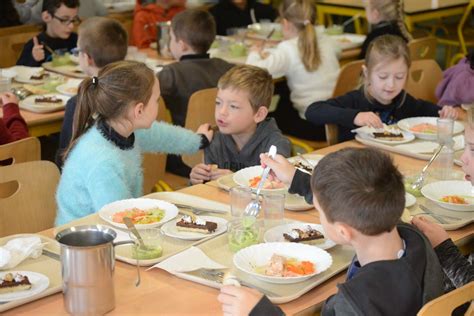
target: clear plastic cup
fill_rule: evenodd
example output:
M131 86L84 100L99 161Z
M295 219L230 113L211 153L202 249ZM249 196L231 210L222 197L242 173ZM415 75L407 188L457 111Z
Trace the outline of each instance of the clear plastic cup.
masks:
M228 236L229 248L232 252L236 252L251 245L258 244L260 240L260 230L259 223L255 217L247 216L242 218L232 220L228 224Z
M230 193L230 198L231 214L233 218L241 218L246 207L253 199L251 189L247 187L236 186L236 187L231 188Z
M264 221L266 229L282 224L284 220L284 215L285 193L273 193L271 194L267 194L263 195L262 204L262 209L264 216Z
M155 228L140 230L139 232L145 246L141 246L137 238L133 233L129 233L130 238L134 241L132 248L132 256L134 259L143 260L154 259L162 256L163 251L162 244L162 234L160 230Z
M450 119L445 119L440 118L438 119L437 120L437 139L439 144L442 145L448 144L452 142L454 126L454 120Z
M9 92L10 92L11 88L11 78L7 77L0 77L0 93Z

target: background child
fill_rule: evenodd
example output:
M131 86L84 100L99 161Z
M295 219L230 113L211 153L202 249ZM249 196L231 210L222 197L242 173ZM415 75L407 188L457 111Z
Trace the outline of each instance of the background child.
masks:
M334 124L339 125L339 140L344 141L355 137L350 131L359 126L371 126L377 128L382 128L384 123L388 125L393 124L404 118L420 116L438 116L456 119L458 115L458 109L446 105L440 111L438 106L427 101L417 100L403 90L407 80L408 72L411 62L407 46L403 39L398 36L390 35L383 35L373 41L368 50L363 68L364 83L362 87L337 98L316 102L309 106L306 112L306 118L315 125Z
M474 50L464 58L456 65L444 71L443 75L443 79L438 85L436 91L436 95L439 105L451 105L474 104Z
M335 46L326 36L316 34L314 24L316 15L314 3L310 0L284 0L280 7L281 24L284 40L275 49L268 53L262 51L263 46L255 47L248 57L246 63L267 69L274 78L285 76L291 93L290 98L296 110L283 104L279 104L273 116L284 133L305 139L320 140L325 140L324 126L319 129L305 119L305 111L309 104L316 101L325 100L331 97L339 74L339 63Z
M44 0L41 14L43 22L46 24L46 29L42 32L26 43L16 65L22 65L35 67L40 66L44 62L52 59L51 52L44 46L46 45L54 51L62 53L67 52L76 47L77 39L77 34L73 32L74 24L80 22L78 15L79 0Z
M86 20L80 25L78 33L79 33L77 46L79 51L79 66L88 76L97 76L100 69L110 63L123 60L127 53L128 40L126 31L120 23L112 19L100 17L94 17ZM65 113L60 135L60 139L58 151L56 157L56 163L61 167L63 163L63 152L68 146L72 136L73 122L77 101L77 95L69 99L65 108ZM97 43L103 43L103 45L97 45Z
M143 152L193 153L208 144L212 134L207 123L197 130L207 135L198 135L179 127L156 121L160 93L158 80L152 71L145 64L128 61L123 61L107 65L99 72L99 76L85 79L80 86L78 104L75 115L73 138L67 152L67 157L56 195L58 210L56 224L60 225L98 211L102 206L113 201L142 196L143 174L141 167Z
M368 48L371 42L376 38L382 35L388 34L400 36L407 42L411 40L412 38L404 23L403 0L366 0L365 4L366 18L371 27L371 31L370 31L362 45L359 59L364 59Z
M22 117L19 110L17 97L11 93L4 93L0 95L0 102L1 100L0 108L2 106L3 116L0 120L0 145L6 144L18 140L29 137L27 125L25 121Z
M328 299L322 308L322 315L415 315L424 304L442 294L442 279L441 270L437 258L425 237L411 225L399 223L405 204L405 192L401 175L392 162L389 156L375 149L364 149L348 148L330 154L324 157L315 168L310 182L314 197L314 204L327 237L339 244L352 246L355 250L356 255L348 270L346 282L338 285L339 292ZM243 287L223 286L218 299L223 305L223 311L231 315L242 315L251 312L260 315L280 315L279 311L266 298L262 299L254 291ZM278 163L270 159L262 159L263 163L268 162L268 166L276 165L275 172L279 171Z
M219 80L218 87L219 88L216 100L215 117L219 131L215 136L211 144L204 152L204 164L199 164L192 169L190 177L193 184L216 179L225 174L237 171L243 168L260 164L259 154L268 151L271 145L276 145L279 153L288 158L291 152L290 141L283 137L273 118L266 118L273 93L273 85L272 78L267 71L257 67L240 65L231 69ZM219 167L215 169L211 168L212 163Z

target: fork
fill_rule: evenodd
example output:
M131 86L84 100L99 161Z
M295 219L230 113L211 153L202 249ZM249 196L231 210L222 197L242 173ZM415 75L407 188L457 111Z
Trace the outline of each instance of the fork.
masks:
M443 224L449 224L449 222L444 219L442 215L435 214L435 213L425 206L424 205L420 205L420 208L429 215L434 218L440 223Z

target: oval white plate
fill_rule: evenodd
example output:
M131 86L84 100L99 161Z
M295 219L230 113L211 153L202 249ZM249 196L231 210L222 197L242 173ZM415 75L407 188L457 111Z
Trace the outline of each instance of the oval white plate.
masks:
M474 197L472 193L472 184L468 181L451 180L449 181L442 181L434 182L424 186L421 190L421 194L430 200L431 200L439 205L444 208L456 211L474 211ZM470 204L457 204L444 202L440 200L443 197L448 195L458 195L464 197L468 196L471 197Z
M366 37L365 35L356 34L348 33L342 33L344 34L334 35L328 35L332 38L333 38L336 43L342 50L349 49L361 46L364 41Z
M332 264L332 257L328 252L319 248L303 244L291 243L273 242L254 245L240 250L233 256L233 262L236 267L243 272L256 278L266 282L280 284L290 284L304 281L328 269ZM285 277L267 276L256 272L255 269L268 264L273 254L277 254L289 258L294 258L300 261L309 261L313 263L315 267L315 272L308 275L296 277Z
M298 167L299 164L302 164L303 166L307 166L310 168L312 167L307 165L309 164L300 157L298 156L293 156L295 157L288 158L288 161L301 171L312 175L312 171L307 170L304 168ZM317 165L319 162L324 156L325 155L313 154L303 154L304 158L309 161L312 165L313 167Z
M405 194L405 207L407 208L413 206L416 202L416 197L411 194L407 192Z
M121 223L117 223L112 220L112 217L115 213L123 211L128 209L137 208L145 210L149 209L158 208L165 210L165 214L161 221L155 223L145 224L137 224L135 225L137 229L144 229L153 227L157 227L175 218L178 214L178 210L176 206L170 203L164 201L152 199L140 198L136 199L129 199L117 201L111 203L104 206L100 209L98 213L101 218L112 225L123 229L127 229L126 225Z
M72 96L77 95L79 87L79 86L83 80L81 79L69 79L67 82L67 83L57 86L56 90L62 94L69 96Z
M16 76L14 77L15 81L22 83L33 84L41 84L46 80L42 79L38 80L30 79L31 76L35 74L39 73L44 70L42 67L35 67L19 66L15 66L13 71L16 71Z
M198 216L202 219L207 221L216 222L217 224L217 229L212 233L208 234L204 234L192 232L187 232L179 231L176 227L176 220L170 221L162 226L161 229L164 234L170 237L176 238L184 240L198 240L212 236L216 236L224 233L227 229L227 223L228 221L222 218L210 216Z
M264 169L260 166L253 166L251 167L245 168L238 171L233 175L233 179L238 185L246 187L249 187L249 180L257 176L261 176ZM287 191L287 187L282 187L284 188L272 189L262 189L261 192L283 192ZM254 191L256 191L256 188L250 188Z
M64 109L66 104L70 97L60 94L47 94L43 95L32 95L26 98L19 103L20 108L28 110L33 112L40 113L45 113L57 111ZM62 103L42 104L36 104L35 101L36 98L47 97L51 97L54 96L62 100Z
M390 140L379 138L375 138L372 133L376 132L378 130L377 129L367 126L362 126L352 131L356 132L359 136L372 141L380 143L394 145L407 143L413 141L415 138L414 134L410 132L405 131L401 131L404 137L403 140Z
M325 234L322 225L310 223L291 223L277 226L272 228L265 232L264 236L264 240L266 243L271 242L280 242L291 243L284 238L283 233L289 233L293 229L299 228L304 230L308 226L320 232L324 235ZM311 246L315 246L325 250L336 246L336 243L331 240L327 238L315 240L315 244L308 244ZM309 245L305 243L301 244Z
M417 138L428 140L437 140L437 134L425 133L420 133L411 131L410 128L417 124L426 123L432 124L436 126L438 117L414 117L412 118L408 118L401 120L397 123L398 127L403 130L414 134ZM453 135L460 133L464 130L464 126L460 122L454 121Z
M27 276L29 280L32 285L32 288L28 290L0 294L0 302L7 302L27 298L33 296L42 292L48 288L49 284L49 278L46 276L40 273L29 271L5 271L0 273L0 279L2 279L5 274L9 272L14 274L18 273L22 275Z

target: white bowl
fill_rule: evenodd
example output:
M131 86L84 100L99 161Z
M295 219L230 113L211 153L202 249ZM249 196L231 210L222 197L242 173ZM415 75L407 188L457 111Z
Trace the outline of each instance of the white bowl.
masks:
M397 123L398 127L403 130L414 134L417 138L428 140L437 140L437 134L427 133L422 133L414 132L410 130L413 126L423 123L428 123L437 126L437 117L415 117L411 118L408 118L401 120ZM453 134L457 134L463 132L464 128L463 124L459 122L455 121L454 123Z
M233 176L233 178L234 182L241 186L246 187L250 187L249 184L249 180L257 176L261 176L264 169L260 166L252 166L254 167L250 167L242 169L236 172ZM287 191L287 187L285 185L285 187L274 189L262 189L261 192L264 193L277 192L281 193ZM254 191L256 191L256 188L250 188Z
M234 255L233 262L237 269L256 278L266 282L280 284L290 284L304 281L328 269L332 264L332 257L328 252L319 248L303 244L276 242L259 244L242 249ZM281 255L288 258L294 258L300 261L309 261L313 263L315 267L315 272L311 274L297 277L285 277L267 276L256 272L256 268L267 265L274 254Z
M413 206L416 202L417 201L415 196L407 192L405 194L405 207L407 208Z
M288 241L284 238L283 233L288 233L292 230L297 228L304 229L308 226L320 232L325 235L322 225L310 223L299 223L292 223L276 226L266 231L264 235L264 240L266 243L273 242L283 242L288 243ZM336 243L329 239L325 237L324 239L319 239L312 241L315 244L305 243L301 243L313 246L318 247L325 250L336 246Z
M178 214L178 208L174 205L168 202L159 200L143 198L138 198L136 199L129 199L116 201L106 205L101 208L98 213L101 218L112 225L123 229L127 229L126 225L121 223L114 222L112 219L115 213L134 208L137 208L145 210L149 209L158 208L163 209L165 213L164 217L158 222L147 224L134 224L139 229L144 229L148 228L157 227L175 218Z
M472 192L472 184L468 181L451 180L449 181L440 181L431 183L425 186L421 189L421 193L428 199L431 200L439 205L444 208L456 211L474 211L474 196ZM448 195L457 195L468 199L469 204L459 204L449 203L441 201L441 198Z

